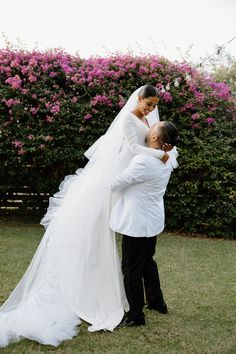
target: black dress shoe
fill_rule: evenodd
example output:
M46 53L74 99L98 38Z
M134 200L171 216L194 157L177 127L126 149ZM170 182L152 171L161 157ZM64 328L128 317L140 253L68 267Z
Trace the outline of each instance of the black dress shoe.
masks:
M145 325L145 319L144 319L140 321L133 320L128 318L129 317L124 317L121 321L116 328L131 327L139 326L144 325Z
M163 314L167 314L168 313L168 309L166 304L165 302L160 305L154 304L148 304L146 307L146 308L151 310L155 310Z

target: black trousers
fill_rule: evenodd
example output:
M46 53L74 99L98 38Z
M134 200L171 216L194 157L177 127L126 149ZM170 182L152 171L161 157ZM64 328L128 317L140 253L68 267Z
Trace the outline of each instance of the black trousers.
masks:
M157 265L153 258L155 253L156 237L134 237L123 235L122 244L122 269L124 277L124 282L126 294L130 307L128 314L128 317L133 320L142 321L144 317L143 309L144 305L144 290L145 288L146 299L149 304L160 306L164 301L162 291L160 286L160 282Z

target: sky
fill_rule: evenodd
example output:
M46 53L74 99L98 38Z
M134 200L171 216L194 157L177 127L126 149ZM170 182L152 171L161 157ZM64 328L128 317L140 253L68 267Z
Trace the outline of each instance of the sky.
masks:
M93 55L106 56L112 53L157 54L166 57L171 60L180 60L184 58L197 63L201 62L203 58L216 52L216 46L222 46L236 36L236 0L116 0L6 0L1 2L0 13L0 48L5 47L5 37L13 44L18 44L29 50L36 48L40 50L55 48L61 48L72 54L78 53L82 57L88 57ZM226 46L227 51L236 58L236 39Z

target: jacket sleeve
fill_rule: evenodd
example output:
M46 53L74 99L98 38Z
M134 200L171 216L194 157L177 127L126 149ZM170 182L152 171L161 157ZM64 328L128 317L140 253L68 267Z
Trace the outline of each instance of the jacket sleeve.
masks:
M149 179L148 178L148 173L147 162L146 164L147 157L143 155L136 155L131 161L128 167L120 174L116 177L109 183L108 184L108 189L115 192L121 191L131 185L138 183L144 182Z
M133 118L128 115L124 121L123 128L124 139L125 138L130 150L134 155L139 154L151 156L161 159L164 155L165 152L161 150L152 149L145 146L143 146L138 143L137 133Z

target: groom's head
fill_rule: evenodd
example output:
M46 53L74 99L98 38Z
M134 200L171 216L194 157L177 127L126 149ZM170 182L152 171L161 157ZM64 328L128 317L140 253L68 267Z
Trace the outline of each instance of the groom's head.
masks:
M173 123L171 122L166 121L162 121L153 125L149 130L146 140L147 146L151 148L161 148L165 144L169 144L173 146L176 146L179 140L179 137L177 129Z

